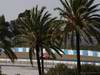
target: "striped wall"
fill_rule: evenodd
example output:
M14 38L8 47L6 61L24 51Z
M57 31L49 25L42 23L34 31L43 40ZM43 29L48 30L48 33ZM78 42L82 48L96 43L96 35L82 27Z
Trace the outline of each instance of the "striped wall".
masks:
M84 64L93 64L100 65L100 52L98 51L84 50L80 50L81 59L81 63ZM76 63L77 61L76 54L77 54L76 50L66 49L61 49L64 51L65 55L61 56L63 57L57 56L57 59L55 60L59 60L60 62L60 60L70 63ZM28 51L29 53L29 48L14 48L14 51L19 59L29 59L29 54ZM0 58L6 58L8 57L4 54L2 54L1 53ZM44 51L43 49L44 55L46 53L45 49ZM51 51L56 52L54 50ZM34 59L36 58L34 57L33 57Z
M80 55L85 56L91 56L96 57L100 57L100 52L95 50L94 51L88 50L80 50ZM61 49L64 51L65 55L76 55L77 54L76 50L65 49ZM29 52L29 48L15 48L15 52ZM44 54L46 52L44 49Z

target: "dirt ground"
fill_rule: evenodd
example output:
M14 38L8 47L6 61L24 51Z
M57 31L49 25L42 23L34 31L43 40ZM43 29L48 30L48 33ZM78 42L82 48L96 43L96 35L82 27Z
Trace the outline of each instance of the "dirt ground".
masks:
M38 71L37 70L32 68L33 67L13 67L7 66L3 66L2 68L2 72L3 74L12 75L18 75L16 74L25 75L38 75Z

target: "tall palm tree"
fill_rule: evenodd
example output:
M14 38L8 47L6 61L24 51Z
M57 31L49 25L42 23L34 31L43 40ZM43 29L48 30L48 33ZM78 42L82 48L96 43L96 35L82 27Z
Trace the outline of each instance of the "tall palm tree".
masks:
M96 0L60 0L61 4L62 4L62 8L60 7L59 7L55 9L59 10L60 14L63 18L63 19L65 22L64 30L65 34L65 39L67 39L65 40L70 39L72 48L76 48L77 52L77 63L78 75L80 75L81 68L80 59L80 45L83 40L86 41L84 42L88 44L87 45L91 43L94 44L94 39L100 40L96 37L100 36L100 14L97 12L100 11L100 9L98 8L97 8L100 4L95 4L94 1Z
M39 75L43 74L42 73L41 70L41 66L40 57L42 54L42 71L44 71L43 58L43 49L45 49L49 55L55 58L56 58L56 57L53 51L52 52L52 48L56 53L57 51L58 55L62 55L61 54L60 52L64 52L59 48L58 44L59 46L59 43L56 37L59 37L54 35L56 34L55 31L57 26L53 24L52 24L55 20L57 18L52 18L48 11L45 11L46 8L44 7L42 7L39 11L38 6L37 6L35 7L31 10L27 10L23 13L19 14L18 19L16 21L15 28L19 31L19 35L16 35L15 39L19 37L19 38L23 37L23 40L19 40L21 41L25 44L24 45L30 48L29 52L29 56L30 58L31 64L33 64L32 59L34 58L32 58L35 53L36 55L36 56L38 67ZM16 45L18 45L17 43Z
M9 30L10 28L9 27L9 23L5 21L5 20L4 16L0 16L0 53L1 55L3 51L9 58L10 58L13 63L15 58L16 60L17 58L15 54L12 49L13 45L12 47L12 43L11 39L13 35L13 33ZM0 67L0 75L1 73L1 65Z

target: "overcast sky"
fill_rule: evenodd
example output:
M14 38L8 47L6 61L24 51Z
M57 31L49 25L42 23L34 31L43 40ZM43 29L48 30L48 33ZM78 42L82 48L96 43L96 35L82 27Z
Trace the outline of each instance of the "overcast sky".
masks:
M17 18L18 14L22 12L26 9L30 9L37 4L40 6L38 7L45 6L46 6L48 10L52 13L54 14L52 15L56 15L56 12L53 11L53 8L60 6L60 4L59 0L0 0L0 15L4 14L7 21L9 21ZM100 0L98 0L95 2L100 2Z

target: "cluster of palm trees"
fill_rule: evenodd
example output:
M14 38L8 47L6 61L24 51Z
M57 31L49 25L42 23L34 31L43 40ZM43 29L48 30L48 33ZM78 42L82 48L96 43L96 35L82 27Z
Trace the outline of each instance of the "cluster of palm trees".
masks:
M60 0L62 7L58 7L54 9L58 11L59 11L59 15L62 17L59 19L56 17L52 17L52 15L46 9L46 7L41 7L43 8L39 9L38 5L32 9L31 10L27 10L24 12L19 14L17 19L10 22L6 22L4 16L1 16L0 19L0 46L3 52L14 62L14 59L18 59L17 58L12 49L12 48L17 47L28 47L30 48L29 52L29 56L31 64L33 65L33 64L32 60L34 55L36 56L38 67L39 75L43 75L44 73L44 68L43 53L43 49L45 49L50 56L50 57L55 58L56 58L54 51L55 51L57 55L63 56L60 54L64 52L60 49L63 48L69 48L69 45L72 49L76 49L77 51L77 70L78 75L81 75L80 52L80 45L83 41L88 44L87 45L91 43L93 45L95 41L94 40L94 39L98 41L99 44L100 40L99 38L100 34L100 14L97 12L100 11L100 10L98 7L100 4L94 4L94 1L96 0ZM41 55L41 60L40 58Z

